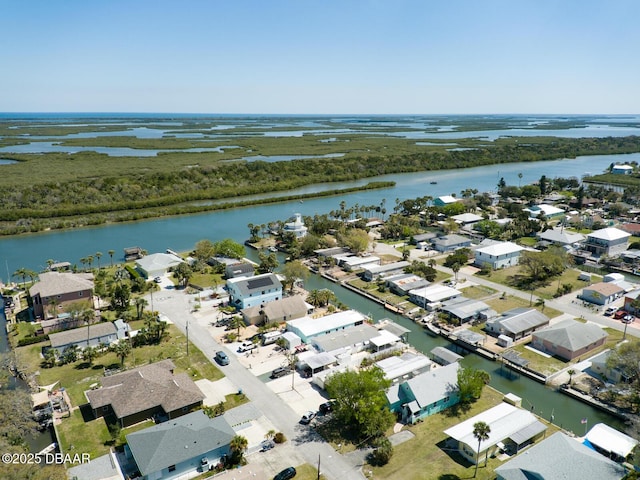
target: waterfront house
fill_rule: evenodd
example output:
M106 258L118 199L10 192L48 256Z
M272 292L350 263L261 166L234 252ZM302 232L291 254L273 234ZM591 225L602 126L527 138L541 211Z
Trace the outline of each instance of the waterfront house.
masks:
M484 219L482 216L472 213L462 213L464 214L455 215L451 217L457 224L461 225L461 227L466 229L470 229L478 222Z
M363 323L355 326L351 326L335 331L329 332L315 336L310 339L310 344L320 352L327 352L337 357L340 353L355 353L363 350L373 345L372 340L380 336L380 331L367 323ZM399 341L397 337L394 340Z
M538 204L524 209L524 211L529 212L531 218L537 218L541 215L543 215L548 219L552 219L560 217L564 215L565 211L562 209L551 205L543 204Z
M174 374L175 366L171 360L165 360L113 375L101 377L101 388L86 391L85 395L96 417L113 415L120 423L123 428L154 417L167 417L171 419L184 415L201 406L205 396L187 373Z
M283 234L292 234L298 239L303 238L307 235L308 229L305 225L300 213L296 213L290 222L284 223Z
M385 277L400 273L404 271L404 269L410 265L410 262L404 261L399 261L381 265L374 265L365 267L362 276L365 281L371 281L376 280L381 277Z
M591 368L594 372L600 375L604 381L615 383L625 382L629 380L619 368L610 368L607 364L607 360L611 353L611 350L607 350L599 354L590 358Z
M187 415L126 435L125 453L127 458L133 460L144 480L160 479L167 480L182 478L211 470L230 452L230 442L236 434L223 415L210 419L201 409Z
M585 240L585 236L579 233L574 233L562 228L553 228L537 233L536 235L539 241L559 246L566 247L574 246Z
M417 289L429 286L431 284L426 279L414 274L403 274L405 273L391 276L385 278L385 286L389 288L390 291L400 296L406 296L410 290Z
M621 480L627 473L625 468L571 437L561 432L557 432L549 437L496 468L495 472L498 480L551 479L609 480Z
M230 278L249 277L254 276L255 272L255 268L252 264L244 262L236 262L235 263L226 265L225 270L225 278L229 279Z
M239 309L243 309L255 306L259 306L282 298L282 285L275 274L271 273L267 273L250 277L243 277L227 279L226 285L230 296L229 303Z
M611 172L612 174L631 175L633 172L633 166L631 165L617 164L612 167Z
M48 336L51 343L51 348L56 351L56 356L60 356L66 348L75 347L83 349L88 346L97 347L101 345L109 345L118 340L117 329L113 322L104 322L96 324L63 331L56 333L52 333Z
M505 449L516 452L520 449L542 437L547 427L542 423L530 412L504 402L443 431L455 442L455 447L461 455L474 464L484 460L485 456L491 456ZM490 432L486 440L482 440L479 445L477 438L473 434L474 424L478 422L484 422L489 426ZM548 478L558 478L553 476Z
M594 256L599 257L603 255L614 257L623 253L627 248L628 244L628 240L631 234L619 229L612 227L594 231L588 234L583 246L584 250L591 252Z
M177 255L170 253L156 253L148 255L136 260L136 268L143 277L147 279L165 275L169 270L174 268L185 261Z
M487 320L485 329L496 336L503 335L510 337L514 342L549 324L549 318L537 310L533 308L518 307L505 312L495 318Z
M446 347L439 346L434 348L430 351L433 361L443 366L458 362L464 358Z
M480 267L487 265L494 270L497 269L513 266L518 264L521 252L524 248L512 242L498 242L475 250L475 255L474 264Z
M367 318L361 313L354 310L348 310L317 318L307 317L292 320L287 322L287 330L291 331L300 337L304 343L309 343L312 338L333 332L342 331L349 327L357 326L363 324Z
M449 365L432 369L424 372L398 384L392 385L387 392L387 400L392 411L399 414L403 422L413 424L422 419L451 407L459 402L457 377L460 366L457 362Z
M409 298L411 302L423 308L427 309L429 304L433 304L459 296L461 292L453 288L440 284L438 284L412 290L409 291Z
M386 379L395 382L402 379L407 379L418 375L426 371L431 370L433 363L429 358L422 354L417 354L409 352L405 352L398 356L392 356L375 362L375 366L381 369Z
M451 252L456 250L460 248L469 247L471 246L471 239L467 237L456 234L449 234L432 238L430 241L433 247L436 251L443 252Z
M624 294L624 289L616 284L609 282L600 282L584 288L579 298L587 302L599 305L606 305L616 300Z
M603 423L598 423L591 428L585 437L584 443L589 444L598 452L613 460L620 462L624 462L632 453L635 448L639 443L637 440Z
M449 315L450 318L456 319L461 323L468 322L478 318L482 312L487 312L492 309L489 305L479 300L459 296L449 300L442 302L441 311Z
M459 201L460 200L450 195L443 195L445 196L440 196L435 199L434 202L434 206L438 207L442 207L451 204L455 203Z
M340 257L338 261L338 265L346 271L350 272L355 270L368 268L381 265L381 259L376 256L362 256L350 255Z
M584 323L575 320L569 319L532 333L532 345L538 349L563 359L569 361L582 356L596 348L603 345L608 335L599 325L590 322Z
M58 311L63 309L70 304L81 301L92 302L92 295L94 286L93 273L77 273L52 271L38 274L39 281L34 284L29 290L29 294L32 300L34 316L39 319L57 317Z
M249 325L253 325L275 323L280 323L295 319L304 317L312 312L314 307L306 303L300 295L294 295L277 300L271 301L263 305L258 305L246 308L241 311L245 322Z

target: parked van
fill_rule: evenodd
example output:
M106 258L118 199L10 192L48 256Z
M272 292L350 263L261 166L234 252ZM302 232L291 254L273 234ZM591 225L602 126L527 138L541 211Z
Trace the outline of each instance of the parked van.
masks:
M263 334L262 339L262 343L263 345L267 345L275 343L278 339L282 337L282 332L280 331L274 331L270 332L267 332Z

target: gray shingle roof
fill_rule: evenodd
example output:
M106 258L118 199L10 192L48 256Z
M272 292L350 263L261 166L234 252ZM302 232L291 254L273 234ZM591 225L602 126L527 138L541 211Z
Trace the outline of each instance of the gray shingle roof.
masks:
M526 450L513 459L498 467L495 471L499 480L530 480L534 478L539 479L570 480L574 479L587 480L619 480L626 474L623 466L618 464L562 433L558 432L548 438Z
M572 319L568 319L534 333L534 337L547 341L572 351L576 351L609 336L601 327L593 323L582 323Z
M505 330L513 334L517 334L548 323L550 319L536 309L520 307L522 308L516 308L503 313L502 317L499 318L499 322Z
M235 433L224 417L209 418L203 411L199 410L192 413L146 429L126 435L127 441L141 474L146 475L194 458L198 460L208 452L216 450L229 444Z
M250 307L242 310L243 314L249 317L257 315L262 310L269 321L276 321L281 322L303 317L307 314L307 305L302 297L298 295L295 295L266 303L263 307L259 306Z
M456 394L458 390L457 379L457 373L460 366L457 362L449 365L437 368L419 375L405 382L412 392L419 406L423 408L440 400L448 396Z
M52 348L57 348L64 345L68 345L73 343L86 342L88 335L90 340L99 338L110 335L115 335L117 331L115 325L111 322L103 322L86 327L82 327L51 334L49 336Z
M159 406L167 413L198 403L204 399L204 395L197 386L186 373L174 375L173 371L175 367L171 360L164 360L153 364L147 365L101 379L102 386L100 389L87 391L86 396L94 409L110 405L118 418L123 418L139 412Z

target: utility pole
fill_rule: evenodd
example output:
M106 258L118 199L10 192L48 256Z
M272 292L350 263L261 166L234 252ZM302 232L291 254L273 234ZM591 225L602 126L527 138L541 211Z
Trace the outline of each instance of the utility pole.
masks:
M189 355L189 320L187 317L186 322L186 352L187 358Z
M320 480L320 453L318 456L318 460L317 475L317 480Z

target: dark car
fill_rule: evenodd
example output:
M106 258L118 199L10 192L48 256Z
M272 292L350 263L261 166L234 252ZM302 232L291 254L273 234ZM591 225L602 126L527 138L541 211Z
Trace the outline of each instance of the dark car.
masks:
M333 411L334 405L334 401L329 401L324 403L319 406L319 412L323 415L325 415Z
M624 310L620 309L621 310L617 310L613 315L613 318L618 319L622 319L625 315L629 314Z
M279 378L285 376L290 373L290 369L286 367L278 367L271 372L270 378L274 378L272 379Z
M273 480L288 480L294 478L296 475L296 469L293 467L288 467L280 472L276 475L275 475Z
M222 366L228 365L229 363L229 359L225 352L220 351L216 352L216 353L214 358L216 362Z

